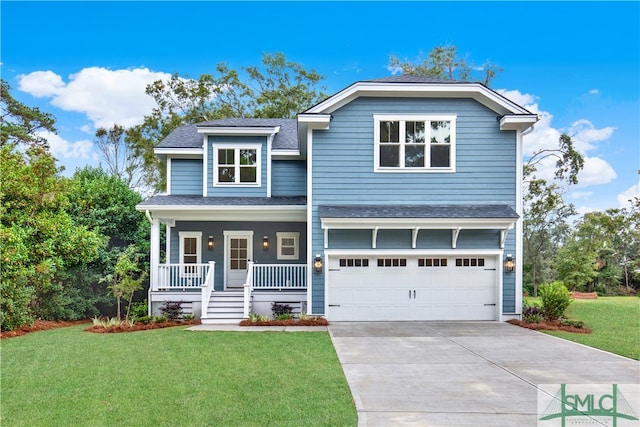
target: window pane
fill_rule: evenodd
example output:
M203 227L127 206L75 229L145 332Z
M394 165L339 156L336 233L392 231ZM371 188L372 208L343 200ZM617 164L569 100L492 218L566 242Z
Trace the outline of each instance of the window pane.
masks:
M431 143L450 143L450 127L451 125L449 121L435 121L431 123Z
M184 255L183 259L183 263L187 264L192 263L197 263L197 256L193 255Z
M197 240L194 236L189 238L185 237L183 243L184 248L184 252L182 252L186 255L193 255L197 253L197 247L196 249Z
M293 247L282 247L281 250L281 255L290 256L294 256L295 254L295 248Z
M405 167L424 167L424 153L425 145L407 145L405 148Z
M399 167L399 147L397 146L384 145L380 147L380 167Z
M431 145L431 167L450 167L450 146L440 145Z
M294 246L295 244L295 239L293 238L282 238L282 246Z
M406 122L406 143L425 143L425 122L414 122L408 121L410 122Z
M223 165L233 165L234 163L234 150L232 149L219 149L218 152L218 164Z
M241 167L240 170L240 182L257 182L256 180L257 172L257 168L255 167Z
M218 181L221 182L235 182L235 169L232 167L219 167L218 170Z
M399 121L380 121L380 142L399 142Z
M256 163L256 150L240 150L240 164L243 165L255 165Z

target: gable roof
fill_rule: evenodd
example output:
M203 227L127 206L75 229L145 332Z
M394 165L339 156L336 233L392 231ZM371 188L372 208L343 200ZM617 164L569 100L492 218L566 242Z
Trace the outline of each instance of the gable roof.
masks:
M421 76L399 75L356 82L305 111L302 115L323 114L329 114L359 97L365 96L388 97L423 97L440 98L444 97L451 98L472 98L502 116L520 116L527 122L532 121L534 124L538 116L481 83L451 80L437 79Z
M233 118L227 118L189 125L181 126L175 129L164 139L160 142L156 148L162 149L173 148L202 148L203 140L202 133L207 133L206 129L219 130L226 129L235 133L244 130L251 131L252 129L265 128L274 128L279 127L279 132L275 134L272 146L274 150L298 150L297 127L297 119Z

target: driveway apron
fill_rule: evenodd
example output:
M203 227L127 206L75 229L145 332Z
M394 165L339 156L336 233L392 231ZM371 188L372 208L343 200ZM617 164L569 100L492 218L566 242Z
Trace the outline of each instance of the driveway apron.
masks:
M640 362L509 324L497 322L332 322L329 331L354 399L360 426L536 426L538 421L537 408L538 389L545 389L544 384L640 384ZM634 402L631 406L637 409L640 402ZM545 390L552 396L556 390Z

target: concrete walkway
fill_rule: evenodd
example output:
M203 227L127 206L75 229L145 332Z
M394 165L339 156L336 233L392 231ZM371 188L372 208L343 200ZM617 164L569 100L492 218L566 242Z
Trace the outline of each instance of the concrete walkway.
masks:
M330 324L329 331L355 401L360 426L536 426L538 421L537 409L538 387L553 395L559 389L541 384L638 384L640 380L640 362L505 323L492 322L336 322ZM636 415L640 416L640 397L635 393L627 398Z

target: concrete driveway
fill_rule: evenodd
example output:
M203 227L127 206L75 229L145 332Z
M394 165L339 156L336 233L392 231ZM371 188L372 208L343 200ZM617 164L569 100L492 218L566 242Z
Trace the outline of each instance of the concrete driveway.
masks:
M491 322L331 322L329 331L355 401L360 426L536 426L538 421L537 408L538 389L553 388L547 391L552 396L559 388L540 386L544 384L638 384L640 380L640 362L505 323ZM640 417L638 394L633 394L631 405Z

